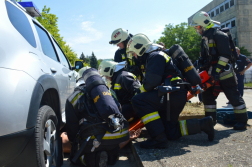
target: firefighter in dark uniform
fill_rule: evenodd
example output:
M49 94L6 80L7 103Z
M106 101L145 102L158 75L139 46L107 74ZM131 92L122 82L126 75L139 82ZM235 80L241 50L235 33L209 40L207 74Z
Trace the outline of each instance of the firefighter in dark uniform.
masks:
M120 63L118 62L126 61L126 71L130 72L137 76L140 81L141 81L143 77L141 68L140 63L132 54L126 54L126 47L129 40L132 36L132 34L129 34L128 31L121 28L114 30L111 36L111 41L108 43L115 45L116 45L120 48L115 52L114 59L114 61Z
M66 111L66 126L68 138L72 145L70 157L71 162L79 164L83 164L92 167L98 167L107 166L107 163L111 165L115 163L118 157L118 150L129 141L128 123L119 112L118 103L113 95L106 86L102 82L102 80L97 70L92 68L85 68L85 67L80 70L84 74L79 79L84 80L83 84L77 86L72 94L68 98L66 102L65 113ZM78 149L78 145L84 142L88 142L82 153L83 154L76 163L72 161ZM115 129L115 124L119 128Z
M207 70L209 74L213 77L216 82L219 81L220 86L223 91L233 107L237 123L233 126L235 130L241 130L246 128L248 118L247 111L245 103L243 99L240 95L237 89L237 85L233 68L230 64L232 64L231 60L232 58L232 53L229 41L229 38L227 34L214 27L216 27L216 25L221 23L212 20L206 12L200 11L194 15L191 25L195 28L198 34L202 36L201 47L201 58L200 63L202 66L201 70ZM216 100L217 96L214 95L214 85L202 93L202 99L204 104L205 112L205 116L212 116L214 121L216 122Z
M238 88L238 89L242 97L243 97L244 83L244 77L245 71L251 67L252 65L252 64L251 60L246 57L245 55L241 54L240 55L240 50L237 46L236 48L237 52L239 57L237 58L240 58L236 60L236 66L235 71L237 79L238 85L237 84Z
M140 88L141 84L140 83L134 74L131 73L124 70L124 65L126 64L119 63L112 61L102 61L99 67L99 71L100 75L105 76L107 81L111 82L111 88L116 94L118 100L122 107L122 113L126 120L130 120L136 116L133 109L131 102L132 97L135 95L136 91Z
M131 101L134 109L137 115L141 119L145 126L151 138L141 143L141 147L148 148L165 147L167 141L177 139L182 136L194 134L199 133L202 131L206 132L210 141L214 140L214 131L211 117L207 117L201 120L195 119L186 120L182 121L178 121L179 115L182 111L187 100L187 90L183 88L176 92L170 93L170 121L167 121L165 116L166 102L166 95L163 100L162 97L158 96L158 92L155 88L165 82L166 78L171 84L165 86L172 86L182 82L181 78L178 76L172 61L171 57L162 51L162 46L154 44L150 41L146 35L142 34L137 34L131 38L129 42L127 47L127 51L132 53L136 53L138 57L143 57L146 61L145 65L146 69L145 77L137 95L134 96Z

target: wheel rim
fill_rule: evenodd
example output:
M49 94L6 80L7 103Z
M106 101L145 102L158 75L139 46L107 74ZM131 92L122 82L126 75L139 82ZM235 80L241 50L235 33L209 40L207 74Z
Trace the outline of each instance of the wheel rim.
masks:
M57 142L56 131L56 127L54 123L50 118L45 124L44 135L44 140L43 144L45 160L45 166L48 167L52 167L56 166L56 160Z

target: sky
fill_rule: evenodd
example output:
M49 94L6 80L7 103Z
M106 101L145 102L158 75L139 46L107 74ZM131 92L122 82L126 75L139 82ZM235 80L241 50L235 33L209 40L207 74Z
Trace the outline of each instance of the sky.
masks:
M118 28L122 28L128 30L128 32L132 34L143 33L148 36L151 41L157 40L161 37L165 27L165 25L171 24L176 25L185 22L187 23L188 18L196 12L212 1L213 0L155 0L125 0L123 1L107 0L42 0L28 0L34 2L41 12L44 6L51 8L50 13L55 14L58 18L58 27L61 35L66 43L70 45L72 49L76 52L78 57L83 52L85 56L90 56L93 51L97 59L104 59L113 58L114 54L118 47L114 45L110 45L111 35L114 30Z

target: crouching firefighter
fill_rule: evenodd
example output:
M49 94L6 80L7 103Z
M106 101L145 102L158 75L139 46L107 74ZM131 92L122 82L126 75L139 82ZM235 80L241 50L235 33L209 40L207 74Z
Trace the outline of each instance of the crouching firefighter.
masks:
M237 89L237 84L233 68L231 64L234 63L234 56L238 54L235 52L234 44L231 43L232 39L230 34L224 33L224 29L218 29L217 26L221 23L212 20L206 12L200 11L194 15L191 25L195 28L198 34L202 36L201 47L201 55L200 64L202 64L202 70L207 70L209 74L213 77L216 82L219 81L220 87L233 107L237 123L234 125L234 129L241 130L246 128L248 118L247 111L245 103L243 99L240 95ZM214 87L211 87L202 93L202 100L204 104L205 112L205 116L212 116L215 123L216 121L216 100L217 96L215 96L214 91Z
M111 60L107 61L105 60L100 63L99 70L100 75L105 76L107 81L111 83L111 88L116 94L118 100L122 107L122 113L126 120L128 120L128 121L136 116L131 103L131 100L134 95L141 85L136 76L133 74L124 70L125 63L124 62L120 63L115 62Z
M83 73L80 78L84 80L84 83L75 88L74 92L69 96L66 102L66 125L68 138L72 146L70 156L71 162L75 164L83 164L91 167L112 165L117 161L119 146L126 143L129 139L128 124L119 110L119 103L116 101L100 76L97 70L93 68L87 68L83 67L79 73Z
M174 64L172 58L162 51L162 46L152 43L145 34L137 34L131 38L127 47L128 52L133 52L137 54L137 56L143 56L146 60L146 70L145 77L137 95L134 96L131 101L134 109L137 115L143 122L151 138L141 143L141 147L146 148L154 148L158 147L160 148L165 147L167 141L177 139L182 136L195 134L203 131L208 134L208 138L211 142L214 138L214 132L212 118L208 117L203 119L193 119L181 121L178 121L179 115L182 111L187 100L187 90L182 86L183 80L178 75ZM169 96L159 96L159 90L155 89L162 84L165 83L165 90L178 90L170 93ZM166 108L170 107L169 120L167 117ZM185 55L185 53L180 50L176 54ZM188 61L185 57L183 61Z

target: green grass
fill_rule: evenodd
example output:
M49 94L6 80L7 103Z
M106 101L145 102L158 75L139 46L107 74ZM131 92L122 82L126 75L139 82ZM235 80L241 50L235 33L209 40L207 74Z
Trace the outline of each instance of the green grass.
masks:
M248 87L252 87L252 82L248 82L250 83L245 83L244 86Z

